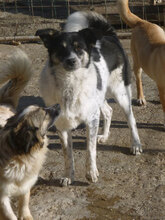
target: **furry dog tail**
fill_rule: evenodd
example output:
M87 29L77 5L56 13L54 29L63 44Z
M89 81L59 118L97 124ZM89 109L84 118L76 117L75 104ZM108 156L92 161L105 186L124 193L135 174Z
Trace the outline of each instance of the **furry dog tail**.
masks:
M108 35L115 34L115 33L112 27L111 26L103 16L95 12L87 11L79 11L74 13L69 16L66 23L64 27L64 31L67 32L76 32L86 28L92 28L100 30L104 35Z
M17 106L18 101L20 93L22 92L28 81L29 81L32 74L32 67L31 62L27 55L22 50L18 49L17 49L7 62L7 63L0 68L0 84L6 83L0 90L0 103L2 104L6 104L10 105L14 108L18 107Z
M139 23L143 21L143 20L131 12L128 5L128 0L117 0L118 8L120 14L122 19L129 27L133 28Z

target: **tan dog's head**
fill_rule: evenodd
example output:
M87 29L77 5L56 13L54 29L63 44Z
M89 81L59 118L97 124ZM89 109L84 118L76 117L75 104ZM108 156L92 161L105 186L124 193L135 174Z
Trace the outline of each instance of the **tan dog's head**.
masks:
M8 131L8 142L15 154L25 154L30 152L31 148L37 144L38 144L42 147L43 143L43 139L46 134L47 130L52 126L55 120L58 116L60 112L60 107L57 103L57 105L48 108L44 108L36 106L30 106L26 108L22 111L17 113L7 121L7 123L4 128L5 131Z

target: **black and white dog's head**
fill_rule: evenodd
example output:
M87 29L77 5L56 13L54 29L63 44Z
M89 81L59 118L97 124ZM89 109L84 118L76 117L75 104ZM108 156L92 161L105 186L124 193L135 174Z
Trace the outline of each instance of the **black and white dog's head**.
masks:
M96 43L97 39L101 38L100 33L99 31L87 28L87 29L80 30L79 32L59 32L53 29L46 29L38 30L36 33L37 37L38 35L44 43L45 46L48 50L49 54L50 64L54 66L60 65L61 67L61 64L65 71L72 71L76 70L80 68L83 68L88 66L90 61L90 56L91 50L93 46Z

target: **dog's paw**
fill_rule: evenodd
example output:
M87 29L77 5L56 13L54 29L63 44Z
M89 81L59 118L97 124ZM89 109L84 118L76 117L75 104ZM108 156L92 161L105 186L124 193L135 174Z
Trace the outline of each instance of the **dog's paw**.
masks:
M141 154L143 150L142 151L142 146L140 145L133 145L130 150L130 152L134 155L140 155Z
M99 135L98 134L97 139L98 144L103 144L107 142L108 138L108 137L103 135Z
M93 182L94 183L98 181L99 173L97 169L95 170L89 171L88 173L88 170L86 174L86 178L89 182Z
M61 178L60 181L60 185L63 187L65 187L72 184L72 180L70 178L64 177L65 178Z
M146 102L145 98L139 98L141 99L137 99L137 104L140 106L146 106L147 102Z

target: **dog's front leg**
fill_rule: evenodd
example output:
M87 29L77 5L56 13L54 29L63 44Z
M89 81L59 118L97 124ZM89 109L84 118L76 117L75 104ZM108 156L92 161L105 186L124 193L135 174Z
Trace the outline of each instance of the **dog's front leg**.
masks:
M10 204L10 200L9 197L5 196L4 196L0 198L0 220L17 220L17 218L14 213L12 209Z
M65 174L64 178L60 179L62 180L60 181L62 186L66 186L71 184L74 180L74 161L72 149L72 140L71 131L58 131L59 135L62 145L63 152L64 156L65 164Z
M30 192L29 190L26 194L20 196L19 199L19 209L18 207L19 211L18 209L19 213L19 220L33 220L33 218L30 212L29 208Z
M87 124L87 152L86 169L86 177L89 181L93 182L97 182L99 174L96 163L96 149L97 137L99 124L99 114L96 114L98 117L94 119Z
M101 144L105 143L108 139L110 131L110 129L112 114L113 110L112 109L109 105L105 99L103 106L101 108L101 112L103 116L104 121L103 130L103 134L97 136L97 140L99 144Z

